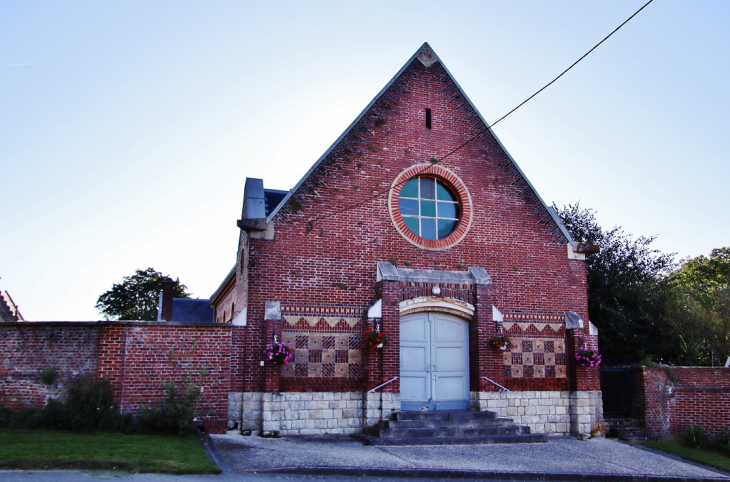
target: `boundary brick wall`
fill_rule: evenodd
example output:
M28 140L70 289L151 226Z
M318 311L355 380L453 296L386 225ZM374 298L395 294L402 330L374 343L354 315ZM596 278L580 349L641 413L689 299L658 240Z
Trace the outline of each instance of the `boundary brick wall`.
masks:
M166 393L162 385L170 381L183 386L186 378L203 387L203 394L197 407L207 431L214 433L226 431L228 396L230 389L231 325L183 325L171 323L141 322L104 322L84 323L62 322L25 322L21 323L0 323L0 406L16 409L30 406L41 407L50 399L61 399L71 379L78 375L89 374L110 379L115 397L123 412L137 412L142 405L152 406L163 401ZM50 387L42 384L40 378L41 371L48 366L55 367L58 374L56 382Z
M690 367L652 368L643 366L643 376L639 379L643 384L645 411L645 422L648 434L653 437L674 436L686 430L690 425L700 425L713 435L719 435L727 430L730 425L730 368Z
M18 409L29 406L38 407L44 406L48 400L61 398L65 387L72 378L81 374L96 373L98 365L99 339L99 329L95 323L11 323L0 323L0 406L12 409ZM56 382L49 386L41 383L41 371L47 367L56 367Z

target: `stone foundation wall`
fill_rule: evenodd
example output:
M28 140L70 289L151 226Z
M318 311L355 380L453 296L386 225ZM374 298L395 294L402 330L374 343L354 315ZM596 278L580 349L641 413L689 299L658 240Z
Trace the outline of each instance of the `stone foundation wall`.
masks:
M483 411L487 410L496 412L499 417L512 418L516 424L528 426L533 433L546 433L554 435L588 435L597 428L599 422L603 422L603 414L601 392L585 391L578 392L562 391L511 391L507 392L470 392L471 409Z
M400 411L401 402L400 393L386 392L378 392L374 393L365 393L366 401L365 419L366 421L365 426L371 426L379 424L381 421L390 419L391 413Z
M362 392L312 392L246 393L234 392L229 394L229 425L237 421L243 429L272 433L277 432L282 436L340 434L360 433L363 428L363 415ZM241 424L241 410L243 406L243 420Z
M237 426L243 430L251 430L253 431L262 430L262 423L263 419L262 412L262 402L263 392L230 392L228 395L228 424L229 428ZM243 421L240 419L243 414Z
M571 423L571 433L575 435L590 435L594 433L599 436L601 433L600 429L604 420L603 413L602 392L598 391L577 391L570 393Z
M400 393L366 393L364 406L361 392L317 392L247 393L233 392L229 395L228 414L229 425L238 424L242 429L272 433L277 431L280 436L341 434L360 433L365 426L372 426L390 418L391 414L400 410ZM511 391L507 392L470 392L471 408L482 411L495 411L499 417L512 418L516 424L528 426L533 433L546 433L554 435L589 435L596 432L603 419L601 391Z

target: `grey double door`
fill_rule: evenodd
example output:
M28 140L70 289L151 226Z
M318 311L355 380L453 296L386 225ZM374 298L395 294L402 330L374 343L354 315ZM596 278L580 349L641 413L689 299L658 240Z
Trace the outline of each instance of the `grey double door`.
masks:
M457 317L437 312L425 312L403 316L400 322L401 410L418 410L427 407L432 410L452 410L469 409L468 338L468 323Z

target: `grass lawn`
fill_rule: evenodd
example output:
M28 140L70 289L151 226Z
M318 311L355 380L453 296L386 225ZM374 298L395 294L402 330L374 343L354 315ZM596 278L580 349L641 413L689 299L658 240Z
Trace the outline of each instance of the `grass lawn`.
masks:
M41 469L62 468L85 469L114 469L135 472L160 472L178 474L220 473L216 466L209 460L201 443L194 435L182 436L158 435L129 435L103 432L87 433L42 430L0 429L0 467L7 468L27 469L32 468Z
M730 458L711 451L706 451L685 447L671 440L663 440L659 441L651 441L641 442L642 445L653 449L660 450L679 457L706 465L714 467L721 470L730 472Z

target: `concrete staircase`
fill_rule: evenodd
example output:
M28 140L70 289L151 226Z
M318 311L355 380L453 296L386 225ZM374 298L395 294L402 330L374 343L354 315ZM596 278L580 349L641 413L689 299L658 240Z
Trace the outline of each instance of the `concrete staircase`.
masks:
M366 428L363 433L352 436L368 445L456 445L510 443L532 443L547 442L547 434L531 434L528 426L516 426L510 418L498 418L493 411L401 411L392 414L391 419L378 426Z
M625 417L606 417L605 421L607 428L607 436L621 439L627 441L638 441L647 440L645 428L641 427L641 422L637 419Z

